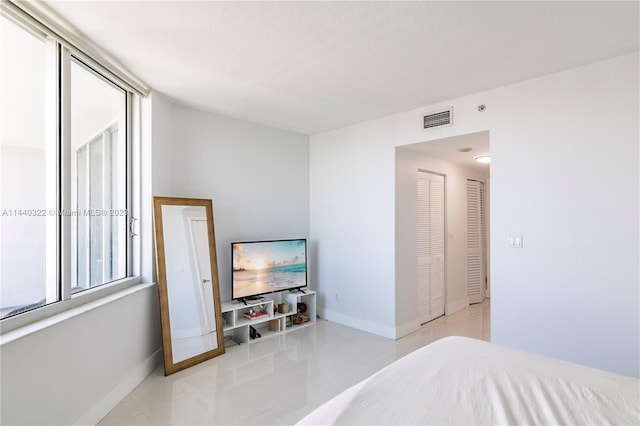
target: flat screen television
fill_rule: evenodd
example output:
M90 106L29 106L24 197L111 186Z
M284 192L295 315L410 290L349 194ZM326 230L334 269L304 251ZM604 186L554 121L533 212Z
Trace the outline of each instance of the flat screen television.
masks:
M289 290L299 289L307 286L307 260L306 239L290 239L283 240L240 242L231 242L232 260L232 299L237 300L250 300L267 293Z

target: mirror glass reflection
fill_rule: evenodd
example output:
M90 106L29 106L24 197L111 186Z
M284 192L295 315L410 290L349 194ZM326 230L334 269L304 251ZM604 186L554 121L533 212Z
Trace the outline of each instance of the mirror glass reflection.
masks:
M222 330L218 330L221 320L212 213L211 200L181 199L162 197L155 197L156 243L165 364L165 373L169 374L224 352Z
M173 358L173 362L176 363L204 352L217 348L216 327L213 302L213 292L209 254L206 212L204 207L163 205L162 210L165 245L165 257Z

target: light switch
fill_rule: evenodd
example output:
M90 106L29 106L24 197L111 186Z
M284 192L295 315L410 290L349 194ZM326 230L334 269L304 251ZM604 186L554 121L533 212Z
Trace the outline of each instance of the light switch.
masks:
M523 248L523 236L521 235L513 235L509 237L509 245L508 243L509 248Z

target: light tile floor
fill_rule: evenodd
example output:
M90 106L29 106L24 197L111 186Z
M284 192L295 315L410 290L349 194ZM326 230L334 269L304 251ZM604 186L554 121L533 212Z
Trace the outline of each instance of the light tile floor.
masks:
M164 377L162 367L158 368L135 389L101 421L98 425L196 425L229 424L270 425L293 424L321 404L397 359L429 343L449 335L461 335L490 341L490 303L488 298L482 303L470 306L450 316L444 316L424 325L417 331L396 341L320 319L315 325L246 345L232 347L223 355L168 377Z

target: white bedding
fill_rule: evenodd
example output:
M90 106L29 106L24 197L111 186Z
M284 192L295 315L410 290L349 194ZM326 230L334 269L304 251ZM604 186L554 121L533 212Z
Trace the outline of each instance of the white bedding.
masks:
M436 424L440 425L503 424L542 424L601 425L605 424L640 425L640 380L608 372L528 353L465 337L447 337L422 348L400 359L324 404L302 419L298 424L307 425L348 424Z

